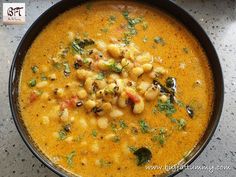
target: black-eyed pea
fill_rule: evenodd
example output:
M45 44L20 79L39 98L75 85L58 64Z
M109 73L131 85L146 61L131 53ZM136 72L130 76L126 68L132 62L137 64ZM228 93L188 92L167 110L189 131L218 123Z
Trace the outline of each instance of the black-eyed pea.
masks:
M99 149L99 145L97 141L95 141L91 146L91 151L94 153L98 153L100 148Z
M101 40L98 40L96 43L98 50L102 51L106 51L107 46L105 42Z
M49 98L49 93L47 92L43 92L41 96L41 99L46 100Z
M168 99L169 98L165 95L161 95L159 98L162 102L166 102Z
M139 93L144 94L148 88L149 88L151 84L148 82L142 81L137 88L139 92Z
M152 62L153 58L150 54L149 52L144 52L146 53L142 53L142 54L137 56L136 58L136 62L140 64L148 63Z
M142 67L144 71L145 72L150 72L151 71L153 67L152 64L146 63L148 64L143 64Z
M120 77L118 74L110 74L107 79L108 83L112 83L116 81L116 80L121 78Z
M125 114L120 110L115 108L111 110L110 114L109 114L111 118L115 118L123 116Z
M142 97L140 95L139 98L140 101L134 104L133 111L134 114L139 114L143 112L144 108L144 102Z
M156 99L159 93L160 93L158 88L156 86L152 85L152 86L148 88L149 89L145 92L144 96L147 101L151 101Z
M94 79L90 77L88 77L85 81L84 86L85 90L89 93L92 93L93 91L93 89Z
M105 104L104 102L101 106L101 108L102 108L104 112L109 112L112 108L112 107L111 103L107 102Z
M150 77L153 78L155 78L163 75L167 73L168 71L163 67L159 66L159 67L154 68L153 72L150 73Z
M116 135L114 133L110 133L110 134L105 135L104 139L107 140L112 140Z
M128 78L129 75L127 71L123 70L121 74L123 78Z
M54 94L58 97L61 98L65 95L64 90L63 88L57 88L54 90Z
M102 129L106 129L108 126L108 119L104 117L100 118L97 120L98 127Z
M65 139L65 140L67 143L71 143L73 140L73 136L70 136Z
M67 108L65 108L62 112L60 118L61 121L66 122L67 122L69 118L68 119L69 113Z
M101 89L105 88L107 85L106 81L104 79L102 80L97 80L95 81L98 88Z
M122 92L118 99L118 106L122 108L125 108L127 105L127 94L124 92Z
M107 61L103 60L99 60L97 64L98 68L103 71L109 70L109 66Z
M47 86L48 85L48 81L40 81L42 82L38 82L36 86L38 88L42 88Z
M132 76L131 74L132 77L137 78L141 76L144 72L143 68L141 67L136 67L132 69Z
M116 58L116 59L121 57L122 56L122 52L120 46L117 44L110 44L107 46L107 50L112 57Z
M96 102L92 100L87 100L84 104L84 105L87 110L87 111L91 111L93 107L94 108L96 106Z
M57 79L56 74L54 73L50 75L49 76L50 80L53 81Z
M87 98L87 91L84 89L82 89L77 92L77 96L81 99L83 99Z

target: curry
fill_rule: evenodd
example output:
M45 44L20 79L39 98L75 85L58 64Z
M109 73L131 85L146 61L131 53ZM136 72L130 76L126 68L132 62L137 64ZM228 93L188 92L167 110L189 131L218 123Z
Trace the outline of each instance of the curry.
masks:
M212 111L213 95L214 90L212 76L205 53L197 40L182 24L163 12L146 5L134 2L112 1L98 1L85 4L74 8L60 15L54 20L39 34L26 54L21 75L19 101L23 120L32 139L42 152L54 163L77 176L91 177L113 176L127 176L131 177L161 175L166 172L165 166L178 164L194 148L201 138L207 126ZM159 169L149 170L150 166L159 166Z

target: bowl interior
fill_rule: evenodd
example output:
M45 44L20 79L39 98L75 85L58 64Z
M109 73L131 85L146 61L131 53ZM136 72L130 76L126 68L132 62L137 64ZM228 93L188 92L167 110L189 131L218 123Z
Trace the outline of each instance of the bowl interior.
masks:
M46 25L60 14L69 9L76 6L86 2L88 2L84 0L65 0L61 1L50 8L37 19L28 30L25 35L22 39L17 49L12 63L9 80L9 97L12 114L17 128L24 141L29 148L37 158L53 171L61 176L70 176L73 174L70 174L61 168L54 164L44 155L33 141L29 135L25 126L22 120L18 102L19 88L20 75L24 58L29 48L37 36ZM191 163L201 152L205 147L210 140L218 124L222 108L223 102L223 95L224 87L221 67L219 61L218 57L213 45L209 39L207 35L201 27L189 14L179 7L173 3L169 1L163 0L146 0L145 3L160 9L164 11L175 18L179 21L198 39L202 46L205 51L209 61L209 64L213 74L215 96L214 99L213 111L207 128L204 134L201 139L198 143L182 162L180 162L180 165L187 165ZM174 169L168 172L165 176L172 176L178 173L181 169L174 170Z

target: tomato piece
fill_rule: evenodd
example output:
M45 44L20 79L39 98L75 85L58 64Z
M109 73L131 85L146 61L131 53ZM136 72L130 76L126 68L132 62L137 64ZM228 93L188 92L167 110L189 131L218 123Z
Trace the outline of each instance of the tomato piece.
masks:
M66 100L62 101L60 105L62 110L64 110L66 108L74 108L76 105L77 100L78 102L78 97L76 96L72 96L71 98Z
M140 101L139 97L138 97L133 94L129 92L126 92L127 95L132 102L136 103L140 102Z
M38 95L34 92L33 91L30 95L29 100L31 104L33 102L37 99Z

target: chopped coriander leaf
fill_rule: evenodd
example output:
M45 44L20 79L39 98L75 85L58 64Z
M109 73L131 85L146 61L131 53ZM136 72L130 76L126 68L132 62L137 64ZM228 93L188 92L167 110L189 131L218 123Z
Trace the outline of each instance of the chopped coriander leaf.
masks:
M148 24L145 20L142 24L143 30L146 30L148 28Z
M92 135L93 137L97 137L97 131L96 130L92 130Z
M58 136L58 140L62 140L66 139L67 135L67 132L63 129L62 129L58 132L59 138Z
M108 28L102 28L101 31L105 33L107 33L108 32Z
M36 86L36 79L31 79L28 84L31 88L32 87Z
M84 51L83 50L74 40L72 43L72 47L74 50L76 52L80 54L83 54Z
M33 73L37 73L39 69L37 66L32 66L31 68Z
M176 102L178 106L182 107L183 109L185 106L185 105L181 100L177 100Z
M73 163L73 159L76 154L76 151L73 151L66 156L67 160L67 163L70 167Z
M119 63L117 63L114 61L113 61L109 63L108 66L112 71L117 73L121 73L123 68L122 67Z
M173 102L172 104L170 99L169 98L166 102L162 102L162 100L158 100L157 108L159 112L165 112L165 113L167 117L171 117L176 111L176 107L175 109Z
M57 69L61 69L62 68L62 64L58 62L54 62L56 63L53 63L53 67Z
M165 45L165 42L162 37L155 37L154 40L155 43L160 44L163 46Z
M177 119L178 129L181 130L185 129L186 125L186 121L183 119L179 119L178 121Z
M150 129L149 125L147 124L145 120L140 120L139 123L141 130L142 133L148 133Z
M133 36L137 34L137 29L136 31L135 25L136 25L142 22L144 20L141 18L133 18L129 17L129 13L126 9L124 12L123 10L123 15L127 22L127 30L124 34L124 36L122 40L123 40L126 45L128 45L129 44L132 37Z
M125 120L120 120L119 123L121 128L124 129L128 127L124 121Z
M143 41L145 44L148 40L148 38L146 37L145 38L144 36Z
M84 32L83 35L84 37L88 37L88 33L86 32Z
M120 137L117 135L113 137L112 140L112 141L116 143L120 141Z
M63 63L64 68L64 72L67 77L71 72L70 67L68 63Z
M41 73L41 80L43 81L47 80L47 75L46 77L45 73Z
M96 78L96 80L103 80L105 78L105 74L102 72L98 73L98 74Z
M136 151L137 151L138 148L137 148L133 146L128 146L130 152L133 153Z
M117 126L113 121L111 124L112 131L115 132L117 130Z
M103 159L100 159L99 162L100 162L100 166L103 167L107 167L111 166L112 163Z
M109 18L109 22L110 24L114 24L116 21L116 16L111 15Z
M184 53L188 54L189 52L188 48L183 48Z
M162 135L157 135L153 136L151 140L154 142L158 142L161 146L163 146L165 142L165 137Z

